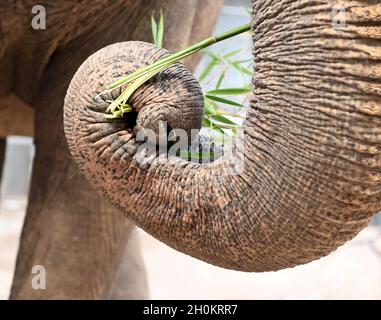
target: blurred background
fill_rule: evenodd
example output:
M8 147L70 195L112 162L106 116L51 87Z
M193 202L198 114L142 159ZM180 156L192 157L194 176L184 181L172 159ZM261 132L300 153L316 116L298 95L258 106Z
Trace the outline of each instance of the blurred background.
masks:
M381 218L379 214L369 227L364 230L354 239L327 257L303 266L276 272L259 274L231 271L212 266L177 252L151 237L140 229L133 235L139 238L147 271L151 299L381 299ZM32 162L34 155L33 138L12 136L7 139L5 160L0 187L0 299L7 299L12 279L20 233L26 209ZM249 10L249 0L226 0L226 4L221 14L216 33L250 22ZM250 77L232 63L234 67L227 67L222 70L213 69L203 84L205 90L213 89L218 81L222 81L222 87L241 87L250 83ZM230 47L242 49L235 54L233 62L242 61L249 61L243 68L250 68L251 50L251 39L248 33L215 46L209 50L221 56L231 53ZM195 72L200 76L211 62L211 56L206 55ZM225 76L220 80L222 72Z

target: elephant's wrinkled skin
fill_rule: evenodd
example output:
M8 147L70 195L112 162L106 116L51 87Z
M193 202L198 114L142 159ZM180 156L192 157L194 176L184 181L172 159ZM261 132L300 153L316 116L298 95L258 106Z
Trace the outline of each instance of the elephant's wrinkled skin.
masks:
M253 47L255 66L253 81L253 97L244 128L245 136L245 170L237 175L226 175L228 167L225 159L219 159L215 164L201 165L170 157L168 161L155 161L147 168L141 168L136 158L123 149L130 139L128 128L103 121L101 115L108 105L93 98L101 90L97 75L102 74L101 82L110 83L115 79L114 74L128 69L132 63L125 58L130 52L130 43L118 44L101 50L87 60L76 74L68 91L65 106L65 128L70 149L80 168L96 189L125 211L129 218L151 234L174 248L197 258L219 266L246 271L272 271L303 264L326 255L356 235L381 208L381 4L377 1L338 1L346 11L346 27L333 25L333 7L336 1L324 0L277 1L255 0L254 4ZM172 101L173 88L184 86L188 80L180 79L170 84L168 99L163 91L161 100ZM184 99L193 103L199 98L197 89L193 95L184 95ZM160 118L169 118L173 112L170 108L163 108Z
M173 51L186 47L191 42L203 39L211 33L223 0L133 0L93 1L59 0L51 1L17 0L0 2L0 137L12 134L31 134L35 131L36 154L27 214L23 229L11 295L12 299L70 299L139 298L146 297L144 271L134 245L129 239L133 226L118 210L96 194L92 188L80 175L70 156L64 137L62 119L64 97L70 81L81 64L88 56L105 46L119 41L134 40L152 41L150 23L151 11L163 9L166 25L165 47ZM33 265L43 265L47 271L47 290L33 290L31 284ZM32 8L36 4L45 6L47 15L46 30L35 30L31 28ZM197 61L198 57L186 61L191 68ZM35 119L32 126L33 111Z

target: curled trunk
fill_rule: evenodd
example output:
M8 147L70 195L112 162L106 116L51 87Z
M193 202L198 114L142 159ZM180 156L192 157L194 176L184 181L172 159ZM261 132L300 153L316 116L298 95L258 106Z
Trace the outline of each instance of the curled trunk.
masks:
M125 59L131 43L119 44L102 49L87 60L74 77L68 91L65 103L65 130L70 149L79 166L95 188L124 210L129 218L152 235L180 251L219 266L246 271L271 271L303 264L328 254L357 234L381 207L381 102L380 83L381 77L380 6L374 2L340 1L346 9L346 28L334 29L332 23L332 2L327 0L275 1L256 0L254 4L254 43L255 71L253 81L253 96L244 129L244 171L236 175L229 174L229 165L223 157L212 164L200 165L172 157L165 161L154 161L147 167L140 166L131 148L139 146L129 126L120 122L106 122L103 116L107 103L93 100L103 84L112 82L137 62ZM173 116L173 110L187 109L201 98L197 89L180 90L181 99L174 95L178 87L196 87L192 78L184 73L185 77L159 76L135 96L148 97L148 88L159 87L167 80L168 91L160 96L163 104L156 102L150 108L157 110L150 122ZM183 74L179 66L174 69L174 74Z

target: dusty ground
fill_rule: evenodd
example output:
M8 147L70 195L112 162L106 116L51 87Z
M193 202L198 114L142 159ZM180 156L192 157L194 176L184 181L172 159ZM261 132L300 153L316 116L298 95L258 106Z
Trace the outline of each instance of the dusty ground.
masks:
M177 252L157 241L142 231L136 233L140 239L149 279L151 299L304 299L381 299L381 241L380 228L370 227L365 230L355 239L327 257L304 266L273 273L257 274L251 274L226 270L212 266ZM7 299L11 281L23 214L20 210L12 210L4 212L0 213L0 299Z
M149 278L151 297L157 299L381 299L381 239L378 228L372 227L365 230L355 239L329 256L304 266L271 273L254 274L226 270L212 266L176 252L142 232L141 236L142 240L143 253ZM368 242L375 243L374 238L378 238L378 252Z

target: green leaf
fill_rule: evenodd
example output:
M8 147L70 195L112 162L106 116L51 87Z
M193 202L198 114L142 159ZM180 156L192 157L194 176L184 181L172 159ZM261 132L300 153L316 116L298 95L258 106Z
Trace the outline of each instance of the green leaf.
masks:
M155 12L153 12L151 18L151 27L153 38L154 44L157 45L157 34L158 30L157 29L157 25L154 15Z
M209 128L213 128L213 125L212 124L206 116L204 116L203 121L203 126Z
M207 92L207 95L235 95L246 94L251 92L251 88L249 87L244 87L240 88L231 88L212 90Z
M179 156L188 158L199 159L209 159L216 156L220 156L223 154L211 152L197 152L181 151L180 149L179 154Z
M219 61L221 60L220 56L219 56L215 53L209 50L207 50L205 49L204 51L206 55L210 57L212 60Z
M216 114L218 115L213 115L212 118L213 119L226 124L231 125L238 126L240 125L235 122L221 115Z
M216 112L214 106L211 104L205 99L205 104L204 102L205 107L204 110L205 114L214 114Z
M239 64L235 62L234 62L230 64L232 65L231 66L235 68L235 69L241 73L248 75L252 77L253 75L253 70L243 67Z
M200 76L198 80L200 81L198 82L201 82L206 79L213 69L217 64L218 63L214 60L212 60L203 71Z
M235 61L235 63L240 64L249 63L253 63L253 60L251 59L245 59L243 60L239 60Z
M204 117L203 122L203 126L210 129L215 131L219 133L220 134L224 135L225 134L223 130L219 127L213 124L208 117Z
M219 134L224 135L225 135L225 134L224 130L218 127L213 126L212 130L219 133Z
M221 74L218 80L215 88L218 89L220 88L225 77L226 73L227 70L225 69Z
M229 53L224 55L225 56L222 56L223 59L227 59L232 57L243 51L243 49L237 49L239 50L235 50Z
M234 101L223 98L208 94L206 94L206 96L207 98L212 100L215 101L229 105L235 106L238 107L244 107L243 105Z
M222 123L220 121L210 117L207 117L207 118L212 126L211 128L213 129L217 129L218 127L222 132L222 129L231 129L236 127L237 126L236 124L232 124Z
M159 27L157 33L157 46L160 48L162 48L163 44L164 34L164 20L163 13L162 10L160 16Z

